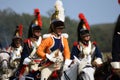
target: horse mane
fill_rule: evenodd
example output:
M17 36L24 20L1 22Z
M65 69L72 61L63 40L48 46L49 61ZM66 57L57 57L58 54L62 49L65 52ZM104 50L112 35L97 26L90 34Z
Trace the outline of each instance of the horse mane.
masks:
M10 53L6 51L2 51L1 49L0 54L3 53L8 53L6 54L10 55Z
M107 57L107 60L104 62L103 63L101 66L96 68L94 76L95 78L95 80L100 80L103 79L101 80L105 80L111 73L112 75L111 65L110 64L112 60L110 57ZM100 78L100 79L99 79L99 78Z
M90 80L90 79L89 75L84 72L80 72L80 74L78 76L78 80Z

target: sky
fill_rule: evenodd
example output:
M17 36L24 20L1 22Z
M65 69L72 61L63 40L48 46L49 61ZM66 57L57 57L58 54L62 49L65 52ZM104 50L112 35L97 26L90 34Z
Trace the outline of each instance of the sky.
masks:
M90 25L105 23L113 23L117 21L117 18L120 13L120 3L119 5L118 0L62 0L65 11L65 15L70 17L72 19L79 20L78 15L79 13L83 13L87 19ZM54 9L54 4L56 0L0 0L0 10L7 9L5 8L10 8L14 10L15 12L20 14L24 13L33 14L33 10L36 8L39 8L40 10L41 15L48 16L47 12Z

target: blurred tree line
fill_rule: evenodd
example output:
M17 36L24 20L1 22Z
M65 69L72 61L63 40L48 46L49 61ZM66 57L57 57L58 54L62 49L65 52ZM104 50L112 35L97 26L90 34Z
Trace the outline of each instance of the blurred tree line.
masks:
M28 29L31 22L34 18L34 16L29 14L24 13L20 14L18 14L11 9L9 8L8 8L4 10L0 10L0 41L3 47L9 46L13 37L13 35L17 25L22 24L23 26L23 39L27 38ZM90 25L91 27L91 33L92 41L96 41L98 46L99 46L100 50L104 52L111 52L111 48L112 46L111 41L112 43L112 37L115 24L116 23L111 23L107 24L102 24L94 25ZM67 16L66 15L65 24L66 25L65 32L67 32L69 35L69 39L68 37L70 48L72 48L73 42L76 41L77 41L77 28L79 21L71 19ZM50 17L42 16L42 20L43 24L42 29L42 34L48 33L48 29L50 24ZM49 11L49 15L51 14Z

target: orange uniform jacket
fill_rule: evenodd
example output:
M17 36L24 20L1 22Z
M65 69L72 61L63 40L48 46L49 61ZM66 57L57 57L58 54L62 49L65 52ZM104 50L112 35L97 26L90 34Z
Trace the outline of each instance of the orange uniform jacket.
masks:
M55 36L51 34L46 34L45 37L43 36L44 39L43 40L37 50L38 57L39 56L43 58L46 58L45 54L47 53L50 54L51 52L50 48L53 46L54 46L54 42L53 38L55 38ZM61 37L63 48L63 55L65 59L70 59L70 52L68 44L68 39L67 41L68 36L66 33L65 35L63 34L62 33Z

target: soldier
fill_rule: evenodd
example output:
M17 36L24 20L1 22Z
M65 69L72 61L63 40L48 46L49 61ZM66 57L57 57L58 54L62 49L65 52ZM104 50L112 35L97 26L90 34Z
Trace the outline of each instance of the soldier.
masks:
M10 54L11 56L10 62L10 66L13 67L17 68L19 64L19 62L21 58L21 53L23 48L23 44L22 35L23 27L21 23L18 27L17 25L14 35L14 36L12 40L12 42L10 46L7 50Z
M120 15L119 15L116 25L115 30L114 28L114 33L112 43L112 55L113 61L120 61L120 53L119 55L120 51Z
M113 71L112 69L113 73L112 79L117 80L119 80L120 78L120 14L118 17L114 31L112 43L112 60L111 64Z
M38 46L37 54L44 59L48 61L48 63L51 63L48 66L44 67L41 71L41 80L48 80L48 79L52 73L52 72L60 70L62 68L63 62L64 61L63 71L64 70L66 70L71 62L70 57L70 52L67 37L68 39L68 34L64 33L62 33L62 32L65 27L64 21L64 17L63 18L59 16L64 16L63 14L59 14L60 12L60 11L64 11L64 10L61 3L63 3L59 0L57 0L55 6L55 7L59 5L59 9L55 9L59 11L55 11L56 12L52 15L52 19L50 25L49 32L48 34L44 34L43 36L43 40L39 47ZM61 9L63 10L60 10ZM57 12L59 13L56 13Z
M38 61L39 60L40 62L40 58L36 55L36 50L41 43L42 39L41 35L42 23L39 9L35 9L34 12L35 18L31 23L30 27L29 28L28 34L28 38L24 40L24 46L21 58L21 63L19 67L20 67L20 71L19 78L21 79L25 78L22 76L29 74L29 72L34 72L38 70L36 69L34 69L27 71L26 70L30 64L33 60L36 61L37 60ZM32 75L30 76L34 77L36 76Z
M91 35L90 37L90 29L89 24L88 24L86 19L82 13L78 15L80 16L79 17L81 20L78 26L77 31L77 36L78 40L76 43L75 41L71 52L71 59L75 59L73 60L78 61L79 65L79 75L80 73L80 72L84 72L88 74L91 75L92 75L91 80L95 79L94 78L94 68L93 70L92 66L99 66L102 64L102 57L101 53L98 48L95 42L92 42L90 39ZM92 69L90 69L88 69L87 66L91 66L90 68ZM91 70L91 71L93 74L93 75L91 74L90 74L90 70ZM92 63L93 65L90 64Z

